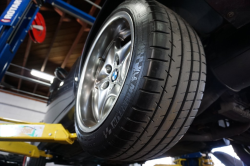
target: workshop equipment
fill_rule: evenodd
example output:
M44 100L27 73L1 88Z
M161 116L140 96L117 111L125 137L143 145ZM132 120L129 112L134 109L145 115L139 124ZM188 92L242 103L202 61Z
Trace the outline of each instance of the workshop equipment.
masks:
M2 79L11 62L17 51L30 29L36 29L31 32L32 36L36 35L36 31L40 30L43 31L43 35L45 35L45 24L41 24L41 23L37 25L33 22L37 15L37 13L39 18L36 19L42 19L39 13L38 14L39 9L42 5L42 1L40 0L35 1L31 0L12 0L7 7L0 17L0 80ZM61 0L44 0L44 3L49 3L53 6L58 8L64 12L73 16L91 25L94 23L95 19L94 17ZM38 38L31 38L39 43L39 42L43 42L44 38L36 39Z
M24 155L30 157L36 157L34 158L45 157L52 158L53 156L45 152L38 149L37 146L24 142L47 142L54 143L69 144L73 144L77 137L76 133L70 133L60 124L33 123L16 120L4 118L0 117L0 121L9 122L11 123L0 123L0 151Z
M175 165L171 165L159 164L153 165L156 166L214 166L214 164L211 158L207 152L205 156L204 156L199 152L195 153L193 153L180 156L180 158L178 158L178 159L174 161Z

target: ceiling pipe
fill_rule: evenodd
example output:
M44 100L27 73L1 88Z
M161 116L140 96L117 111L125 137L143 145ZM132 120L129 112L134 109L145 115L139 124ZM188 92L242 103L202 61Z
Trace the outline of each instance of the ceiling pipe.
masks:
M44 85L45 86L50 87L50 85L52 84L48 83L34 79L20 75L10 72L6 71L6 73L5 74L10 76L22 79L27 81L34 82L38 84Z
M52 3L52 5L58 8L62 11L66 13L82 20L91 25L95 22L95 17L92 16L71 5L70 5L67 3L61 0L54 0Z
M99 9L102 9L101 6L98 5L89 0L84 0L87 2L91 4Z

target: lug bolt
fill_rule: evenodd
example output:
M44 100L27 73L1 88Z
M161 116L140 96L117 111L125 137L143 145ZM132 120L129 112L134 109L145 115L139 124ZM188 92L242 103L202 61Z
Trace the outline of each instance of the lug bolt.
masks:
M110 73L112 71L112 67L109 65L107 65L106 68L107 73Z
M105 82L102 86L102 89L104 89L108 88L109 84L109 82Z
M235 13L231 11L231 13L230 11L227 15L228 18L230 18L234 17Z

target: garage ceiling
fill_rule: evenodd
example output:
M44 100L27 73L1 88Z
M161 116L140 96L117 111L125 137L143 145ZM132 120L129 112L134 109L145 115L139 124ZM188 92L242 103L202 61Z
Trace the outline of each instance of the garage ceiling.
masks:
M46 24L47 29L47 33L45 41L41 44L35 43L29 38L28 34L20 47L12 62L10 62L14 65L10 65L8 71L14 73L28 77L35 78L30 75L30 70L23 70L19 67L24 67L28 69L34 69L39 70L52 75L57 67L62 67L69 71L74 63L81 54L84 45L91 26L86 23L79 20L69 15L64 13L58 9L47 4L42 6L39 12L44 16ZM31 82L19 79L11 76L5 75L1 82L1 89L6 90L20 94L24 94L27 96L34 98L46 99L49 94L49 87L44 86ZM67 2L81 10L95 17L96 17L100 9L93 6L84 0L67 0ZM6 7L10 0L5 0L0 2L0 14L4 11ZM104 0L91 0L96 4L102 6Z

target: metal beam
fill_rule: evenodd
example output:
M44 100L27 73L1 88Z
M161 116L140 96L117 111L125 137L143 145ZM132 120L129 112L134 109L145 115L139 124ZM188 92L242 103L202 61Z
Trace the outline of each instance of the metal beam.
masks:
M20 121L16 123L0 123L0 127L1 131L0 136L0 143L3 141L16 142L20 141L25 142L49 142L54 143L69 144L73 144L74 142L77 138L77 134L75 133L68 133L70 132L61 125L63 124L55 124L37 123L25 122ZM9 119L4 118L0 117L0 121L9 121ZM18 121L16 120L10 120L13 121ZM9 132L10 130L14 132Z
M100 9L103 9L98 5L99 3L98 4L94 3L93 2L89 0L84 0L87 2Z
M11 153L18 154L30 157L37 158L43 157L48 158L53 158L53 156L49 154L45 154L47 153L44 151L39 150L37 146L29 144L30 143L20 142L9 142L1 141L0 144L0 149L1 151Z
M76 19L79 24L81 24L81 26L86 26L86 23L79 19Z
M42 102L47 103L47 101L48 97L40 95L25 91L20 90L13 88L9 88L10 90L14 90L12 91L2 89L0 91L1 92L10 94L26 98ZM5 86L1 85L0 86L1 88L5 88ZM23 93L25 93L23 94L13 92L14 91ZM35 96L35 97L31 97L31 96ZM38 98L34 98L36 97L40 97ZM26 94L28 94L26 95L23 95ZM41 98L43 99L38 99ZM46 100L41 100L44 99ZM27 95L29 95L28 97Z
M25 67L21 66L11 63L10 62L10 66L14 66L18 68L25 69L23 70L31 71L31 70Z
M54 10L55 9L51 8L45 6L41 6L40 9L40 11L49 11L54 12Z
M62 11L73 16L82 20L86 22L91 25L94 23L95 19L94 17L82 11L71 5L69 5L65 2L61 0L53 0L53 1L52 5L58 8Z
M64 12L60 19L57 25L57 27L53 36L52 41L51 39L51 43L50 45L47 53L45 57L45 59L41 68L41 70L43 73L47 64L48 59L52 48L57 35L61 27L65 14ZM37 89L38 85L37 83L34 88L33 93L35 93Z
M63 14L60 19L57 25L57 27L53 36L52 41L51 39L51 44L50 45L47 53L45 57L45 59L41 68L41 70L43 73L47 64L48 59L52 48L57 35L59 31L62 24L63 20L65 14Z
M29 30L33 20L39 10L39 7L35 5L32 1L28 0L24 1L22 1L22 5L18 6L18 11L14 12L13 18L10 22L6 23L1 23L0 30L1 28L0 51L1 49L0 60L0 78L1 80L3 76L8 67L10 62L11 62L15 55L22 42L27 34L28 29ZM11 6L9 6L4 12L6 13L7 11ZM11 27L13 28L6 28L8 27L12 26ZM30 19L25 19L25 18L29 18Z
M44 85L45 86L50 87L51 84L41 81L27 77L20 75L10 72L6 71L6 73L4 74L11 76L22 79L27 81L34 82L38 84Z
M29 56L32 43L32 39L29 37L27 47L26 45L26 49L23 62L22 67L25 67ZM18 89L22 88L21 87L22 81L22 79L19 79L18 86L17 90ZM21 75L25 74L24 73L24 69L21 70Z
M65 67L70 57L72 52L75 48L81 38L83 34L86 30L87 28L87 24L78 18L77 20L82 26L77 35L72 45L65 58L61 66L62 68L66 68ZM95 7L97 6L92 6L90 10L89 15L93 15L95 12L97 8ZM102 1L100 0L96 0L95 3L96 4L98 4Z
M45 59L41 68L41 71L44 72L45 68L46 67L49 56L50 53L52 48L57 35L59 31L62 24L63 20L65 16L65 13L62 13L61 17L59 21L53 37L51 41L51 43L47 53L45 57ZM70 3L70 0L68 0L67 3Z
M55 7L54 10L61 16L65 15L64 14L64 12L63 12L59 9ZM64 22L68 22L72 21L72 19L68 17L64 16L63 20Z
M57 8L50 8L45 6L41 6L40 9L40 11L52 12L56 11L61 17L63 12L59 9ZM63 20L65 22L69 22L73 20L69 17L65 16Z
M56 28L55 32L51 41L51 43L49 47L48 51L45 57L45 59L41 68L41 71L44 72L46 66L48 61L49 56L53 46L54 42L59 31L63 22L65 15L65 13L62 13L62 14ZM38 85L37 83L34 88L33 93L35 93L37 89ZM69 0L66 2L68 3L71 1Z
M73 144L77 138L77 133L71 133L60 124L33 123L10 119L0 117L0 121L7 122L12 122L10 123L0 123L0 151L24 155L26 156L38 158L41 157L52 158L52 155L38 149L37 146L24 142L47 142L54 143L69 144ZM8 132L11 130L13 132Z
M82 26L75 39L72 45L65 58L61 66L62 68L66 68L65 67L70 57L72 52L75 48L82 36L85 31L85 27L83 26Z
M93 5L89 12L90 15L94 15L95 12L97 8L94 6ZM95 0L95 4L99 5L101 1L102 0Z

